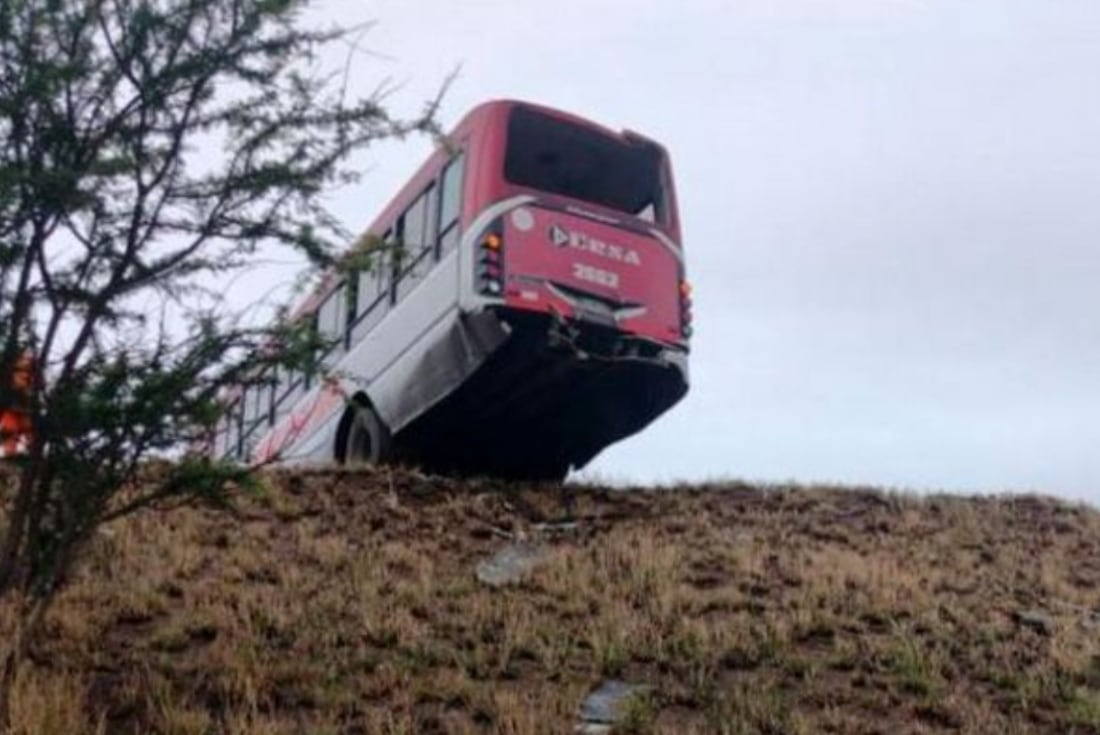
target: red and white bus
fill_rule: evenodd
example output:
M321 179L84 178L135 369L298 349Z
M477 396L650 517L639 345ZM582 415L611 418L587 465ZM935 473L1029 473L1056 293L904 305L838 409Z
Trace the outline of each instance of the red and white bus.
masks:
M691 311L670 161L664 147L636 133L613 131L570 114L527 103L494 100L472 110L373 223L367 234L405 249L389 266L329 280L300 310L335 345L323 359L329 379L317 380L283 370L234 399L215 440L215 452L246 461L325 462L401 460L438 471L554 479L588 462L606 446L642 429L686 394Z

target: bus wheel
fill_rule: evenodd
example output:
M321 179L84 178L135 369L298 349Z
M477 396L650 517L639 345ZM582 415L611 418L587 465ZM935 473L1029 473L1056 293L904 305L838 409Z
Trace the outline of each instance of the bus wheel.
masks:
M351 408L352 414L345 446L344 458L346 463L362 463L381 464L391 458L391 439L389 430L369 405L357 403Z

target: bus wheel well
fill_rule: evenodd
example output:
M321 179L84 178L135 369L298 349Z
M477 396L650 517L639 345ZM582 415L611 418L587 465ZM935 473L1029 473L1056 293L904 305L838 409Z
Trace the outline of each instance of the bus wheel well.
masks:
M356 411L361 408L373 409L373 405L366 394L360 391L347 400L345 409L337 429L334 445L334 459L341 464L347 462L348 440L352 425L355 419Z
M334 459L340 463L366 461L372 463L383 463L391 459L391 440L389 430L378 414L370 398L364 392L359 392L348 399L345 411L338 425L334 445Z

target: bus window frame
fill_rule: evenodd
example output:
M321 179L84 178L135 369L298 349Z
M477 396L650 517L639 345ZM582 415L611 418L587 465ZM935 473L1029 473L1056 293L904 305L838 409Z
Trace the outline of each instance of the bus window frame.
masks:
M226 437L223 452L223 456L229 456L236 457L240 455L241 441L241 402L239 398L234 400L229 406L226 412L227 416L226 425Z
M448 162L441 169L438 179L439 194L437 198L436 229L434 247L436 262L440 261L448 253L458 248L461 235L461 229L462 209L465 197L466 157L465 149L460 147ZM447 184L447 176L455 167L459 168L457 188L457 197L454 208L454 215L450 220L445 222L443 208L446 200ZM444 240L453 230L455 233L453 246L444 251L443 244Z
M421 272L417 270L430 254L433 265L438 215L438 184L433 178L420 192L413 201L398 218L396 228L399 233L398 240L401 252L400 262L395 264L393 280L394 299L395 303L406 297L425 279L432 269ZM410 221L409 217L417 207L422 207L420 227L420 243L409 243L406 234Z
M389 250L393 242L393 228L389 228L380 239L380 246L371 269L357 271L356 301L353 318L349 319L348 334L349 349L363 339L384 316L392 302L392 279L389 272L390 268ZM373 282L372 294L366 301L363 297L362 278L368 274Z
M265 373L261 372L254 381L250 382L246 388L243 397L241 444L242 450L240 455L245 456L260 438L265 425L270 428L271 406L271 385L262 378ZM263 394L266 390L267 395L265 412Z
M314 326L318 335L327 340L331 340L332 344L322 351L319 356L321 363L324 364L340 357L347 351L348 315L348 297L346 291L348 279L341 279L321 302L314 313ZM335 301L335 315L340 321L333 332L322 328L322 315L326 307L331 307Z

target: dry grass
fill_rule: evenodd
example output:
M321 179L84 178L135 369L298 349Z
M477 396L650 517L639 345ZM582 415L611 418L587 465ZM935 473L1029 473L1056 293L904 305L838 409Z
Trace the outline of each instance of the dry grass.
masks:
M1091 509L1038 498L915 498L861 490L727 486L652 492L573 488L568 504L580 523L575 531L540 537L533 524L566 515L559 488L514 488L486 481L452 482L409 473L365 470L269 475L266 496L244 502L240 518L195 511L144 514L107 529L48 618L46 635L21 675L15 710L18 734L127 733L270 735L290 733L570 733L579 702L605 676L647 685L648 693L631 701L620 731L639 733L1100 733L1100 514ZM506 543L505 534L541 541L548 557L527 581L497 591L478 584L473 573L477 562ZM1029 610L1045 614L1041 622L1020 619Z

